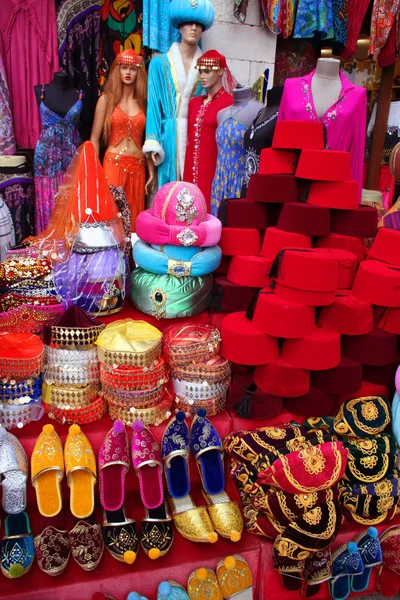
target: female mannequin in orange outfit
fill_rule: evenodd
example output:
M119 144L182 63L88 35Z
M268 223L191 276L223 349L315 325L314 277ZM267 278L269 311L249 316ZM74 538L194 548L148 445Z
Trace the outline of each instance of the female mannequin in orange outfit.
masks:
M131 211L131 227L134 232L137 215L144 209L144 195L151 192L154 186L154 165L151 159L147 160L141 150L144 135L146 119L145 113L146 109L147 87L146 76L143 65L143 58L130 48L119 54L113 64L106 82L104 93L99 99L96 109L94 122L90 139L99 154L100 139L108 146L104 157L103 166L106 178L110 186L119 186L123 188ZM145 185L146 169L146 160L149 173L149 177Z

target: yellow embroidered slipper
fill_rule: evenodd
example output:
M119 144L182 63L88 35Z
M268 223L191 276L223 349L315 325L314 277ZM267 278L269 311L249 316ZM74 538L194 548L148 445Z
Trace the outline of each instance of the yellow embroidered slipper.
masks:
M32 484L35 489L39 513L45 517L54 517L62 510L62 500L60 483L64 475L64 465L63 450L61 441L54 429L53 425L47 424L43 428L35 444L31 459L31 472Z
M70 426L64 450L65 464L68 484L70 488L70 509L73 515L78 519L84 519L90 516L94 509L94 487L96 480L96 461L94 453L89 440L78 425L75 424Z
M216 532L221 536L234 542L240 541L243 528L243 521L240 509L237 503L231 500L225 490L218 494L208 494L202 489L203 495L207 503L207 509Z
M234 597L243 600L252 600L252 580L253 580L250 569L245 559L238 555L227 556L223 561L219 562L216 570L218 582L224 599L227 600Z
M191 573L188 579L187 588L190 600L223 600L223 596L218 583L216 575L211 569L204 568L202 567Z

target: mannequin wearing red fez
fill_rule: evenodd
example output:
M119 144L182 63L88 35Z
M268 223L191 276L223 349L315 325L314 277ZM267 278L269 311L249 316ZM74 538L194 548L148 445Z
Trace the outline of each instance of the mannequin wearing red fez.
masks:
M210 202L211 188L217 160L217 146L215 136L217 125L217 115L220 110L233 104L233 97L231 93L235 83L227 65L225 57L215 50L209 50L197 60L196 68L199 72L201 82L207 94L193 98L189 103L188 116L188 138L185 161L183 180L193 183L199 187L204 194L207 204L208 212L210 212Z
M133 49L128 49L118 55L112 66L104 88L104 93L98 101L90 140L99 154L100 140L107 146L103 164L104 172L109 185L115 187L123 188L131 214L131 231L135 231L136 216L144 209L144 195L152 191L155 181L155 168L151 158L147 160L149 176L146 184L145 180L146 174L145 168L146 160L141 150L143 142L146 119L147 91L147 80L143 63L143 57L138 55Z

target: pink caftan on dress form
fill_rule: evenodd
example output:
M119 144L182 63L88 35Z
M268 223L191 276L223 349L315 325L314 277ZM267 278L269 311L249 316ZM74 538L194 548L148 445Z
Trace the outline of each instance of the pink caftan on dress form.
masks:
M304 77L286 79L278 117L278 121L322 121L326 132L326 146L328 150L345 151L351 152L352 178L359 182L359 193L361 198L366 131L366 111L367 107L366 90L351 83L344 74L340 72L342 87L338 100L328 109L321 119L318 119L312 96L311 83L314 71Z

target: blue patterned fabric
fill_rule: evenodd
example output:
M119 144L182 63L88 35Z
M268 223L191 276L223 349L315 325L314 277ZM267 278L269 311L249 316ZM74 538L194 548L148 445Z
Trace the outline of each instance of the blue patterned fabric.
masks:
M78 130L77 126L82 108L82 100L79 98L76 103L72 106L64 117L62 117L54 112L45 105L43 101L40 104L40 113L42 125L42 130L35 150L34 161L34 174L37 176L53 177L60 173L64 173L68 169L76 150L80 143Z
M343 48L346 46L347 40L348 12L348 0L332 0L332 9L333 21L334 37L335 41L340 43Z
M332 0L299 0L297 8L296 18L294 32L294 38L313 38L316 34L322 39L332 39L334 36L333 25Z
M158 52L163 53L167 52L172 43L178 41L180 37L179 31L171 26L169 19L169 5L171 0L143 0L143 46L147 47Z
M189 429L185 421L185 414L182 412L178 412L168 425L163 435L161 447L163 460L165 465L165 474L169 493L174 498L182 498L189 494L190 488L190 481L187 461L190 453L190 436Z

